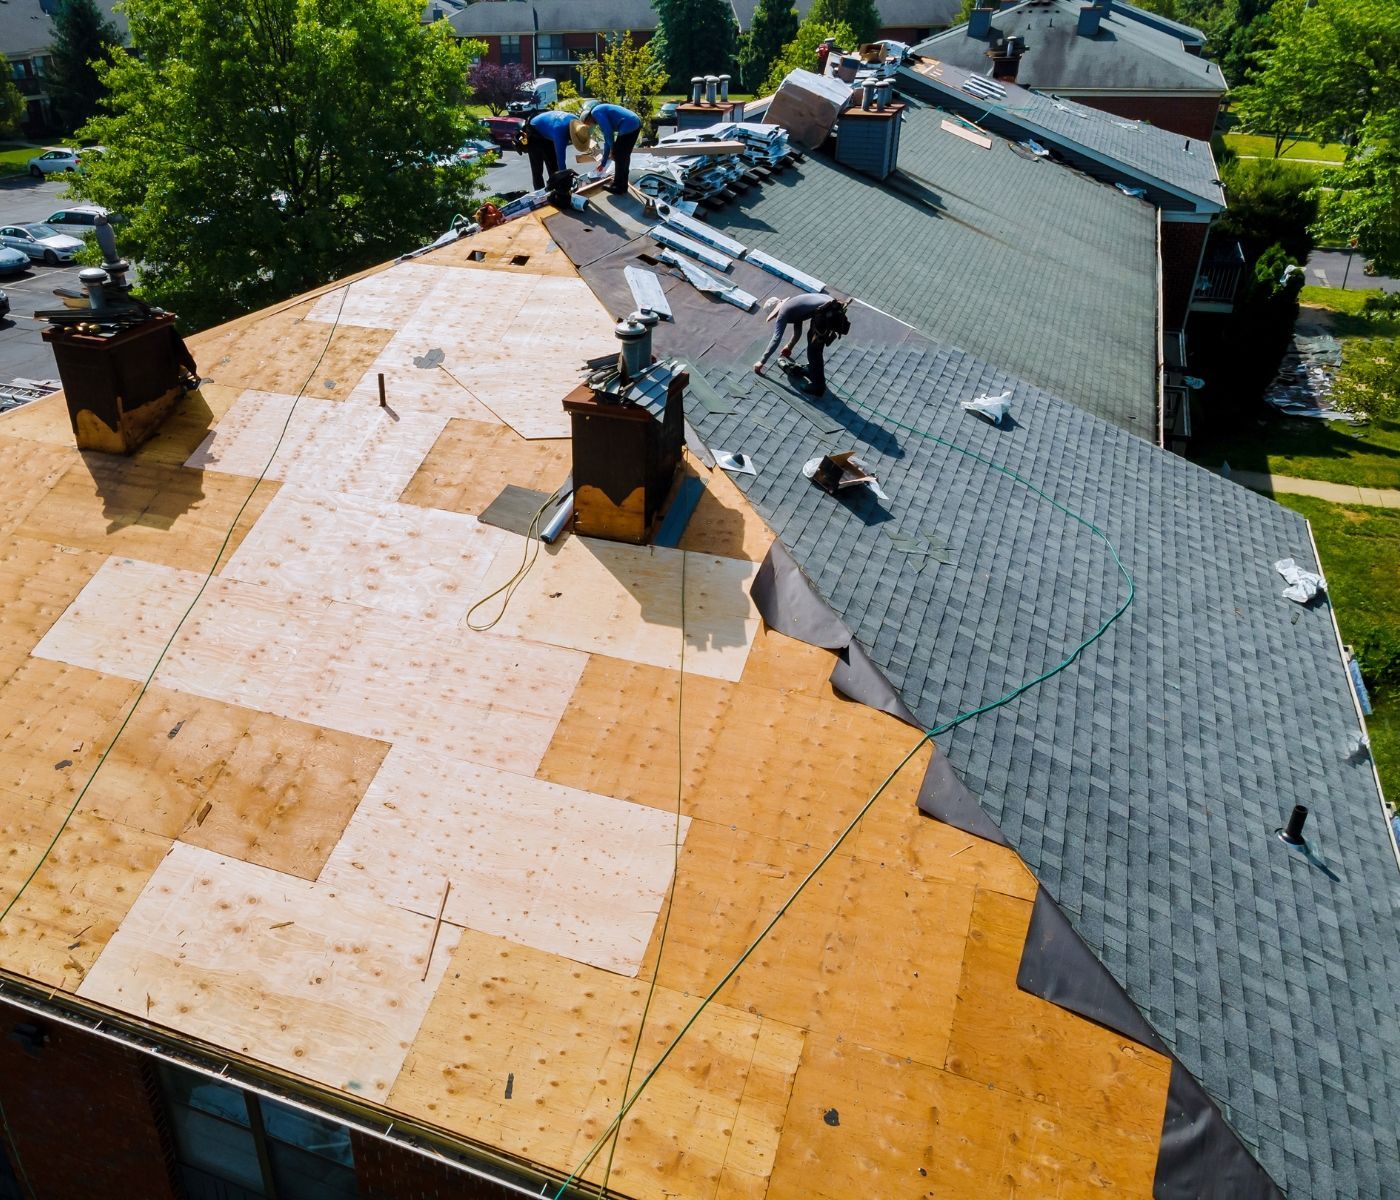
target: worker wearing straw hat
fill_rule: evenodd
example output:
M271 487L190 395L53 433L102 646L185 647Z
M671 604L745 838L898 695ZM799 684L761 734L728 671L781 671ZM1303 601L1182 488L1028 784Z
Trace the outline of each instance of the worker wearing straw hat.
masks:
M567 167L567 158L573 127L579 124L574 114L556 109L540 113L530 119L524 130L525 147L529 156L533 187L538 191L554 173Z
M642 122L637 114L619 105L608 103L595 103L583 114L582 123L587 130L597 129L602 133L603 147L598 171L605 170L610 160L615 163L613 179L609 189L613 194L627 194L631 155L639 136Z

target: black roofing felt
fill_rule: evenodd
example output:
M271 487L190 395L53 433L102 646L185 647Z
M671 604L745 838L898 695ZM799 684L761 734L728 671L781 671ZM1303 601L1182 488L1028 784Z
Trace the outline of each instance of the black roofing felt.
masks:
M998 137L987 150L943 129L946 113L914 104L901 137L899 171L882 185L816 155L712 215L710 223L749 246L775 255L845 292L853 293L941 341L962 347L1145 438L1156 440L1156 215L1151 206L1059 165L1019 154Z
M676 324L658 329L658 351L687 354L736 411L722 415L688 404L688 418L709 444L751 455L759 474L733 478L925 727L987 702L1059 661L1122 601L1126 584L1099 540L1009 477L902 427L946 438L1013 469L1100 527L1117 546L1138 587L1132 608L1072 666L1018 699L937 739L950 761L1086 942L1291 1198L1394 1196L1400 1063L1397 872L1370 767L1345 761L1357 724L1326 603L1306 610L1282 598L1276 558L1314 564L1307 527L1299 516L864 306L852 307L853 333L827 355L829 377L842 397L824 402L844 432L824 437L749 369L770 325L667 279ZM613 239L614 254L597 258L612 234L565 214L549 226L593 288L614 313L632 307L620 270L647 248ZM831 499L801 476L802 462L829 449L858 449L891 498ZM1011 389L1014 425L1000 430L959 408L962 399ZM1296 801L1309 804L1313 862L1273 836ZM758 296L792 290L741 262L733 280ZM950 562L905 553L890 533L940 541Z

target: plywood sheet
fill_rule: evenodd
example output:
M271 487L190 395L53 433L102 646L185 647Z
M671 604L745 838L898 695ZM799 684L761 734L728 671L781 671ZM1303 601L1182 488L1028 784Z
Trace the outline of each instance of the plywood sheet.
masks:
M568 1172L580 1161L617 1112L647 985L467 930L389 1100L391 1106ZM803 1035L780 1024L714 1004L698 1020L633 1109L623 1128L610 1181L627 1196L717 1196L722 1174L756 1188L770 1170ZM635 1084L698 1006L698 999L659 988L640 1048ZM597 1161L585 1177L600 1182L604 1163Z
M379 362L363 376L347 398L349 402L364 405L379 405L379 375L384 377L385 406L394 412L433 414L449 420L480 422L492 427L502 425L502 418L483 404L455 375L432 360L423 357L423 364ZM467 463L458 463L458 470L466 470Z
M303 1077L378 1101L386 1096L443 975L456 940L456 929L444 926L428 963L434 921L362 898L339 895L332 889L176 842L79 988L82 996L253 1057Z
M756 511L724 472L718 469L706 470L687 458L686 471L702 478L705 488L679 542L680 549L761 563L773 541L773 535Z
M64 396L59 392L0 414L0 433L8 437L66 447L74 447L74 435Z
M731 679L740 677L759 619L748 592L756 567L752 563L655 547L639 547L571 536L541 551L532 570L515 594L496 629L502 633L663 667L680 666L682 638L682 568L684 564L684 655L686 672ZM487 593L520 566L523 538L507 534L485 583ZM495 616L497 608L488 605L472 618L476 622Z
M582 670L585 656L571 650L433 626L412 617L378 612L347 603L218 579L209 584L163 661L155 681L173 689L377 740L412 744L525 774L533 774ZM41 642L40 656L134 678L144 678L203 577L116 559L109 562Z
M149 688L85 797L84 810L132 828L174 839L286 873L315 879L388 750L387 744L155 686Z
M577 277L577 272L568 257L554 242L537 214L530 214L512 222L458 241L425 256L425 262L440 265L451 265L486 271L498 271L507 273ZM517 262L523 256L527 261Z
M104 556L88 551L72 550L33 538L12 537L0 539L0 684L28 659L31 650L77 595L105 560Z
M321 321L307 319L313 304L305 303L260 316L250 326L237 322L191 339L191 347L203 377L215 383L232 387L292 395L303 394L306 399L343 399L369 368L388 340L388 331L346 322L335 328Z
M271 505L222 572L222 577L274 590L296 592L350 602L382 611L455 626L482 591L482 579L506 536L470 516L306 487L287 487Z
M408 321L422 301L425 293L438 278L438 269L418 261L396 264L372 276L326 292L311 305L306 317L307 321L317 323L336 323L343 327L361 327L392 331Z
M978 893L958 996L956 1015L946 1069L983 1084L1044 1101L1083 1126L1102 1125L1113 1128L1122 1139L1155 1146L1161 1131L1170 1066L1168 1058L1016 987L1016 976L1030 921L1032 901L983 890ZM995 1004L986 1003L989 996L999 997Z
M898 1054L861 1046L852 1040L810 1034L797 1074L768 1193L771 1200L845 1200L857 1196L877 1196L894 1200L986 1200L987 1196L1077 1198L1151 1195L1158 1140L1148 1147L1119 1135L1111 1127L1085 1125L1079 1116L995 1087L989 1087Z
M400 498L403 503L480 515L508 484L551 493L562 484L571 469L571 443L566 440L525 440L507 426L470 420L450 420Z
M246 391L189 458L186 465L197 470L256 477L265 471L268 478L389 500L395 499L413 476L445 424L445 417L408 412L389 413L374 404L345 404L268 392Z
M78 453L71 443L67 446L51 445L16 438L0 436L0 472L6 484L0 495L0 538L18 526L50 487L78 461ZM6 427L0 422L0 431Z
M16 528L17 533L70 547L138 558L175 567L204 571L210 570L228 538L226 553L233 551L276 490L276 484L266 483L254 489L252 480L201 473L142 459L87 453L54 484Z
M445 880L450 881L445 920L626 975L635 975L648 943L689 822L649 808L422 751L394 749L389 754L319 878L346 893L360 892L427 916L437 912ZM436 829L436 837L424 839L425 829Z

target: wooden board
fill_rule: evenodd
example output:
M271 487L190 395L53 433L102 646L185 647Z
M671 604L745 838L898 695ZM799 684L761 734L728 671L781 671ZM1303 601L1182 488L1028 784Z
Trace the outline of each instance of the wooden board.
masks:
M474 517L306 487L284 487L221 573L222 577L268 589L329 598L432 622L456 625L483 590L482 580L505 539L501 531L479 524Z
M629 976L636 974L672 874L674 860L689 824L653 809L481 766L465 770L461 761L422 750L392 750L319 877L345 894L363 894L430 917L437 911L445 879L451 882L444 916L448 921ZM429 827L438 831L430 840L422 836Z
M725 473L717 469L708 471L700 467L687 455L686 472L701 477L705 490L679 542L680 549L759 563L764 559L773 540L772 533Z
M508 484L551 493L562 484L571 469L571 443L567 440L525 440L507 426L468 420L450 420L399 499L403 503L480 515Z
M452 265L476 270L575 278L577 271L567 256L554 242L543 224L540 214L532 213L522 218L458 241L425 256L423 261L438 265Z
M105 560L103 555L89 551L70 550L39 539L11 537L0 539L0 683L6 681L28 658L31 649L71 603Z
M580 1161L617 1112L647 985L467 930L389 1099L391 1106L568 1172ZM781 1024L714 1004L706 1011L627 1117L614 1161L611 1181L625 1196L717 1196L724 1174L730 1187L760 1188L770 1169L803 1036ZM638 1059L636 1082L696 1008L698 999L660 988L655 997ZM604 1162L599 1160L585 1178L601 1182Z
M394 332L411 317L440 275L433 266L418 260L394 265L374 276L326 292L310 306L306 316L308 322L324 324L334 323L341 327L361 327Z
M71 438L66 446L37 443L18 438L0 436L0 470L5 481L5 488L0 494L0 538L18 526L53 485L80 460ZM6 427L0 420L0 431Z
M738 679L759 620L748 594L755 567L752 563L655 547L636 546L571 536L542 551L496 627L498 633L660 666L674 667L680 664L682 640L682 565L684 561L685 665L688 673ZM520 567L524 538L507 534L483 586L487 594ZM492 604L473 617L477 623L494 616L500 607Z
M387 412L375 403L337 403L268 392L246 391L185 463L194 470L256 477L265 472L269 478L388 500L396 500L441 432L447 418L431 414Z
M440 982L457 939L453 926L441 929L425 982L421 982L434 922L360 897L341 896L325 887L176 842L77 991L86 998L253 1057L294 1074L371 1099L384 1099Z

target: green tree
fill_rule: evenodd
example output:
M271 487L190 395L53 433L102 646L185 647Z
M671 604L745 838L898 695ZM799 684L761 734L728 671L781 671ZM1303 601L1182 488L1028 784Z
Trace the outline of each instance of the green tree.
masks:
M844 26L849 28L853 40L849 42L837 41L838 47L849 52L854 50L861 44L875 41L882 23L874 0L814 0L805 18L806 22L827 27Z
M828 37L834 38L837 45L844 48L857 45L854 31L845 24L827 25L815 23L809 19L802 22L793 40L783 47L782 52L774 61L761 90L766 93L776 91L789 72L798 69L814 71L817 61L816 48Z
M1338 408L1374 419L1400 417L1400 338L1360 338L1347 341L1344 349L1342 365L1334 382L1332 397Z
M128 214L120 237L125 255L140 263L143 291L197 328L271 303L416 247L446 229L455 213L465 212L483 166L458 161L452 153L478 126L465 106L469 63L486 49L478 43L453 43L446 21L422 26L418 0L128 0L126 11L135 53L98 66L109 98L81 134L104 143L108 151L76 184L84 197Z
M3 69L3 81L0 81L0 135L13 134L19 130L26 110L25 102L13 80L8 61L0 56L0 69Z
M70 133L95 115L104 92L95 64L109 60L121 44L121 35L113 23L105 17L94 0L62 0L54 18L54 41L50 52L49 87L55 114L63 130Z
M665 70L657 60L651 42L638 45L631 32L608 34L602 55L582 59L578 64L584 87L599 100L624 106L639 115L645 125L654 114L656 96L663 90L666 80Z
M773 62L782 51L783 47L796 36L799 25L799 18L791 0L760 0L754 12L749 32L744 38L737 58L741 83L746 90L754 90L767 76Z
M652 0L657 16L657 29L653 40L653 52L665 70L671 89L688 92L690 79L696 75L719 74L729 72L737 48L738 28L729 0Z
M1375 117L1368 121L1346 164L1323 173L1322 184L1327 190L1315 232L1330 243L1356 246L1382 274L1400 274L1400 112L1387 117Z
M1304 262L1314 243L1310 228L1317 218L1318 207L1312 188L1312 178L1303 167L1281 160L1256 160L1235 158L1220 168L1229 207L1215 221L1212 237L1233 237L1239 240L1249 261L1255 261L1270 245L1279 244L1292 257Z

